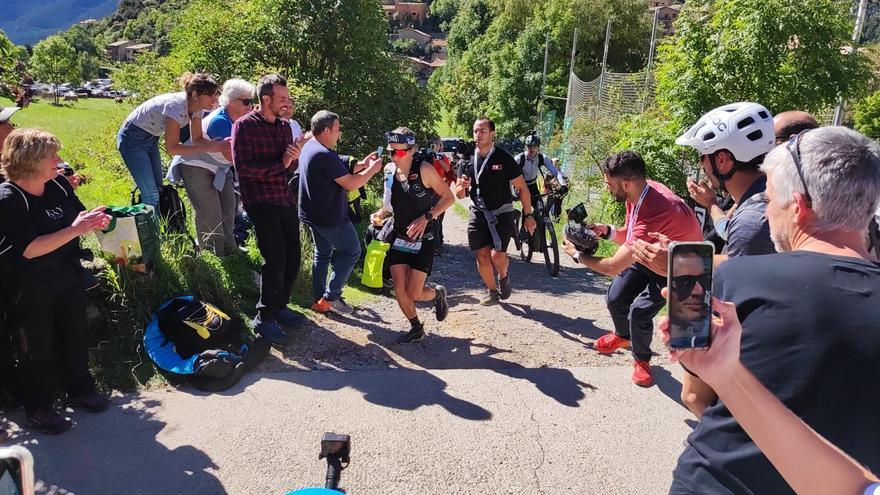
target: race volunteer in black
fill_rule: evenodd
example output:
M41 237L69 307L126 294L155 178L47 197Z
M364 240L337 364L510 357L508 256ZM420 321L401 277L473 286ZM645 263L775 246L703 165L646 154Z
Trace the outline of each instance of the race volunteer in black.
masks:
M509 261L506 250L510 240L516 233L514 211L510 189L511 185L518 190L523 209L524 226L530 234L535 232L536 223L532 215L531 198L519 167L511 155L494 144L495 136L495 126L492 120L484 117L476 120L473 127L473 135L476 147L472 162L463 171L456 185L455 195L460 199L469 196L472 202L468 227L468 243L476 258L478 270L489 292L481 304L486 306L496 304L510 296L512 288L508 272ZM495 271L499 278L496 282Z
M455 199L447 184L437 173L429 158L418 154L414 132L404 126L385 134L388 142L388 152L393 162L395 169L385 182L386 192L382 208L371 216L371 221L376 225L381 224L384 217L393 213L393 233L387 240L391 243L386 262L391 273L398 305L411 325L409 332L399 338L397 343L408 344L421 340L425 334L424 327L417 314L416 302L433 301L437 321L443 321L448 313L445 287L438 285L433 288L424 286L426 278L431 272L433 263L437 230L436 218L452 205Z

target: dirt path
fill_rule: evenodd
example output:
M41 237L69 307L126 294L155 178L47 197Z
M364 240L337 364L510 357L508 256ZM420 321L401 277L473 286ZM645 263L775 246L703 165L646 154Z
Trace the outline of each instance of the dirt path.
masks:
M421 305L420 314L429 336L415 345L401 346L394 341L408 325L393 298L381 297L363 306L351 317L315 315L294 337L292 344L284 351L273 350L273 354L261 367L262 371L333 369L352 370L402 367L420 369L477 369L560 368L599 365L621 365L630 363L630 353L618 352L610 356L599 355L592 350L592 342L612 328L604 299L609 280L578 266L562 253L560 275L554 278L545 270L542 253L536 253L530 263L521 262L512 242L510 248L513 295L499 306L483 307L477 303L484 291L473 256L467 247L466 220L451 209L444 221L446 245L443 255L437 257L428 283L440 283L448 288L450 311L447 321L436 323L430 305ZM658 355L653 363L660 364L667 362Z

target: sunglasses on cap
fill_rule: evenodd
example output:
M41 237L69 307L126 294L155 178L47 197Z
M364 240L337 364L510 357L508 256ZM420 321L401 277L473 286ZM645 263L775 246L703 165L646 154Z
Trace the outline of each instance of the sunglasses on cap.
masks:
M671 289L680 301L688 298L692 292L695 286L698 282L704 291L711 289L710 284L711 273L705 273L701 275L684 275L672 277L671 284Z

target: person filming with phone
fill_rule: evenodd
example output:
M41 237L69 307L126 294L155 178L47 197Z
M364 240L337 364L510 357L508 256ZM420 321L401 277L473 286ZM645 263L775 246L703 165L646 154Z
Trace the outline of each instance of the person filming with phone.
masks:
M843 127L827 127L803 131L769 152L761 168L767 176L766 213L777 254L730 258L715 270L713 290L717 298L733 303L742 326L740 361L751 374L807 425L873 472L880 472L880 421L876 421L880 406L878 357L880 353L880 267L865 250L864 233L880 201L880 145L857 132ZM795 492L757 447L726 402L711 398L674 469L671 494L713 493L753 493L786 494Z

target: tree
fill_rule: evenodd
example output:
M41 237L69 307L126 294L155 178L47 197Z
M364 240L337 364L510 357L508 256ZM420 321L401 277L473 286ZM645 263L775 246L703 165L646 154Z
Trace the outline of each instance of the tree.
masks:
M876 92L863 100L856 106L854 117L855 129L869 137L876 140L880 138L880 92Z
M856 97L862 93L871 76L864 57L850 48L854 20L849 10L851 3L834 0L815 0L800 2L785 0L700 0L686 2L676 25L677 33L674 42L660 46L656 77L658 102L666 108L683 124L691 123L709 109L734 101L758 101L775 113L793 108L815 112L835 104L839 96Z
M347 151L366 154L382 141L384 132L403 124L413 128L420 137L433 131L434 117L430 93L420 89L410 71L388 52L387 23L379 2L368 0L193 0L180 16L179 22L172 34L173 48L171 55L186 69L209 71L221 79L235 76L256 79L262 74L276 71L286 75L292 86L310 96L307 102L297 101L296 117L307 120L315 110L326 108L340 112L344 129L341 147Z
M79 65L75 50L65 38L59 35L53 35L41 41L35 46L30 62L34 75L41 81L53 84L56 105L58 101L57 88L59 83L71 81L79 82Z

